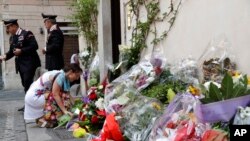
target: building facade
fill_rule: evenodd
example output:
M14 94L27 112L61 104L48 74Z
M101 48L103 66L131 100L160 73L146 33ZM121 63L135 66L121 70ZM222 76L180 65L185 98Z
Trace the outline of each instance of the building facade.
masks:
M41 13L58 15L57 20L58 24L60 25L65 37L65 43L64 50L65 60L67 64L69 61L70 55L74 53L78 48L78 37L76 32L74 32L75 28L70 27L70 21L68 17L71 12L69 5L70 0L0 0L0 19L18 19L18 22L21 28L29 30L33 32L35 36L39 46L38 52L42 63L42 69L45 65L45 56L41 54L41 49L45 47L47 33L44 27L44 23L42 18ZM16 74L15 67L14 59L1 63L2 70L1 74L3 84L5 89L22 89L20 78L19 74ZM4 26L2 20L0 23L0 41L1 55L2 55L9 50L9 35L6 34L6 30Z
M248 51L250 43L249 36L250 38L250 30L249 26L250 22L250 2L246 0L242 1L232 0L188 0L190 1L183 0L174 24L166 39L161 42L158 46L163 48L164 55L168 60L168 62L173 62L191 56L198 60L209 44L214 39L218 39L221 37L225 37L229 43L225 48L230 48L232 56L233 56L238 66L238 69L245 73L250 73L250 67L247 63L249 59ZM129 27L136 21L130 18L129 11L127 7L129 0L121 0L121 14L122 44L130 45L131 44L130 40L132 36L132 32L133 28ZM155 25L159 36L164 31L169 28L168 19ZM160 4L160 8L162 13L169 11L170 0L159 0ZM141 9L140 18L142 21L146 18L147 12L145 9ZM149 52L152 51L152 45L149 41L155 36L149 35L148 41L148 48ZM174 1L175 6L180 0Z

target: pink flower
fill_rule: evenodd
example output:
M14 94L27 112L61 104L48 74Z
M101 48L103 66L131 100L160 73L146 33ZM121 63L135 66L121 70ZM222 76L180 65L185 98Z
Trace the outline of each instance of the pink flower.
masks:
M47 106L46 109L50 111L52 108L51 106Z
M50 119L53 120L57 119L56 118L56 116L55 115L51 115Z

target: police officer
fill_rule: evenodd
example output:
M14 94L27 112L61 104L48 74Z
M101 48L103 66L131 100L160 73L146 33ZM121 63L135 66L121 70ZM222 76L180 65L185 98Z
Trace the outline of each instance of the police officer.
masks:
M17 19L13 19L9 20L4 20L4 23L6 27L6 31L11 34L9 41L10 45L10 47L9 51L2 56L0 56L0 61L4 60L6 61L10 59L15 56L15 60L16 72L20 74L22 84L24 88L25 93L29 88L33 81L34 74L37 67L41 66L40 59L37 53L38 45L36 40L32 32L30 31L24 30L20 28L17 22ZM23 112L24 108L23 108L22 108L18 110Z
M46 57L45 58L46 69L49 71L54 70L58 70L63 69L64 66L63 53L64 38L63 33L60 29L56 23L56 19L57 15L44 15L42 12L42 16L44 20L45 27L47 28L48 34L46 45L46 47L42 50L43 54L45 54Z

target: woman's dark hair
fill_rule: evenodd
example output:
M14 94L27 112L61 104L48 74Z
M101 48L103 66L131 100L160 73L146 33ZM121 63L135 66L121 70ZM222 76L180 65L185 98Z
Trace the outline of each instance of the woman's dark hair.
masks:
M84 71L80 68L80 66L76 64L71 64L66 66L65 66L63 70L65 71L63 72L67 72L71 70L72 70L73 73L77 73L82 72Z

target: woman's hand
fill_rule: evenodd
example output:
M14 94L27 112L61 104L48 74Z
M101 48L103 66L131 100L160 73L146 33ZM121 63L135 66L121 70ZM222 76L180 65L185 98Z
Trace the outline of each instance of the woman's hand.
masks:
M71 116L72 118L74 116L73 113L72 113L68 111L64 111L64 114L67 114Z

